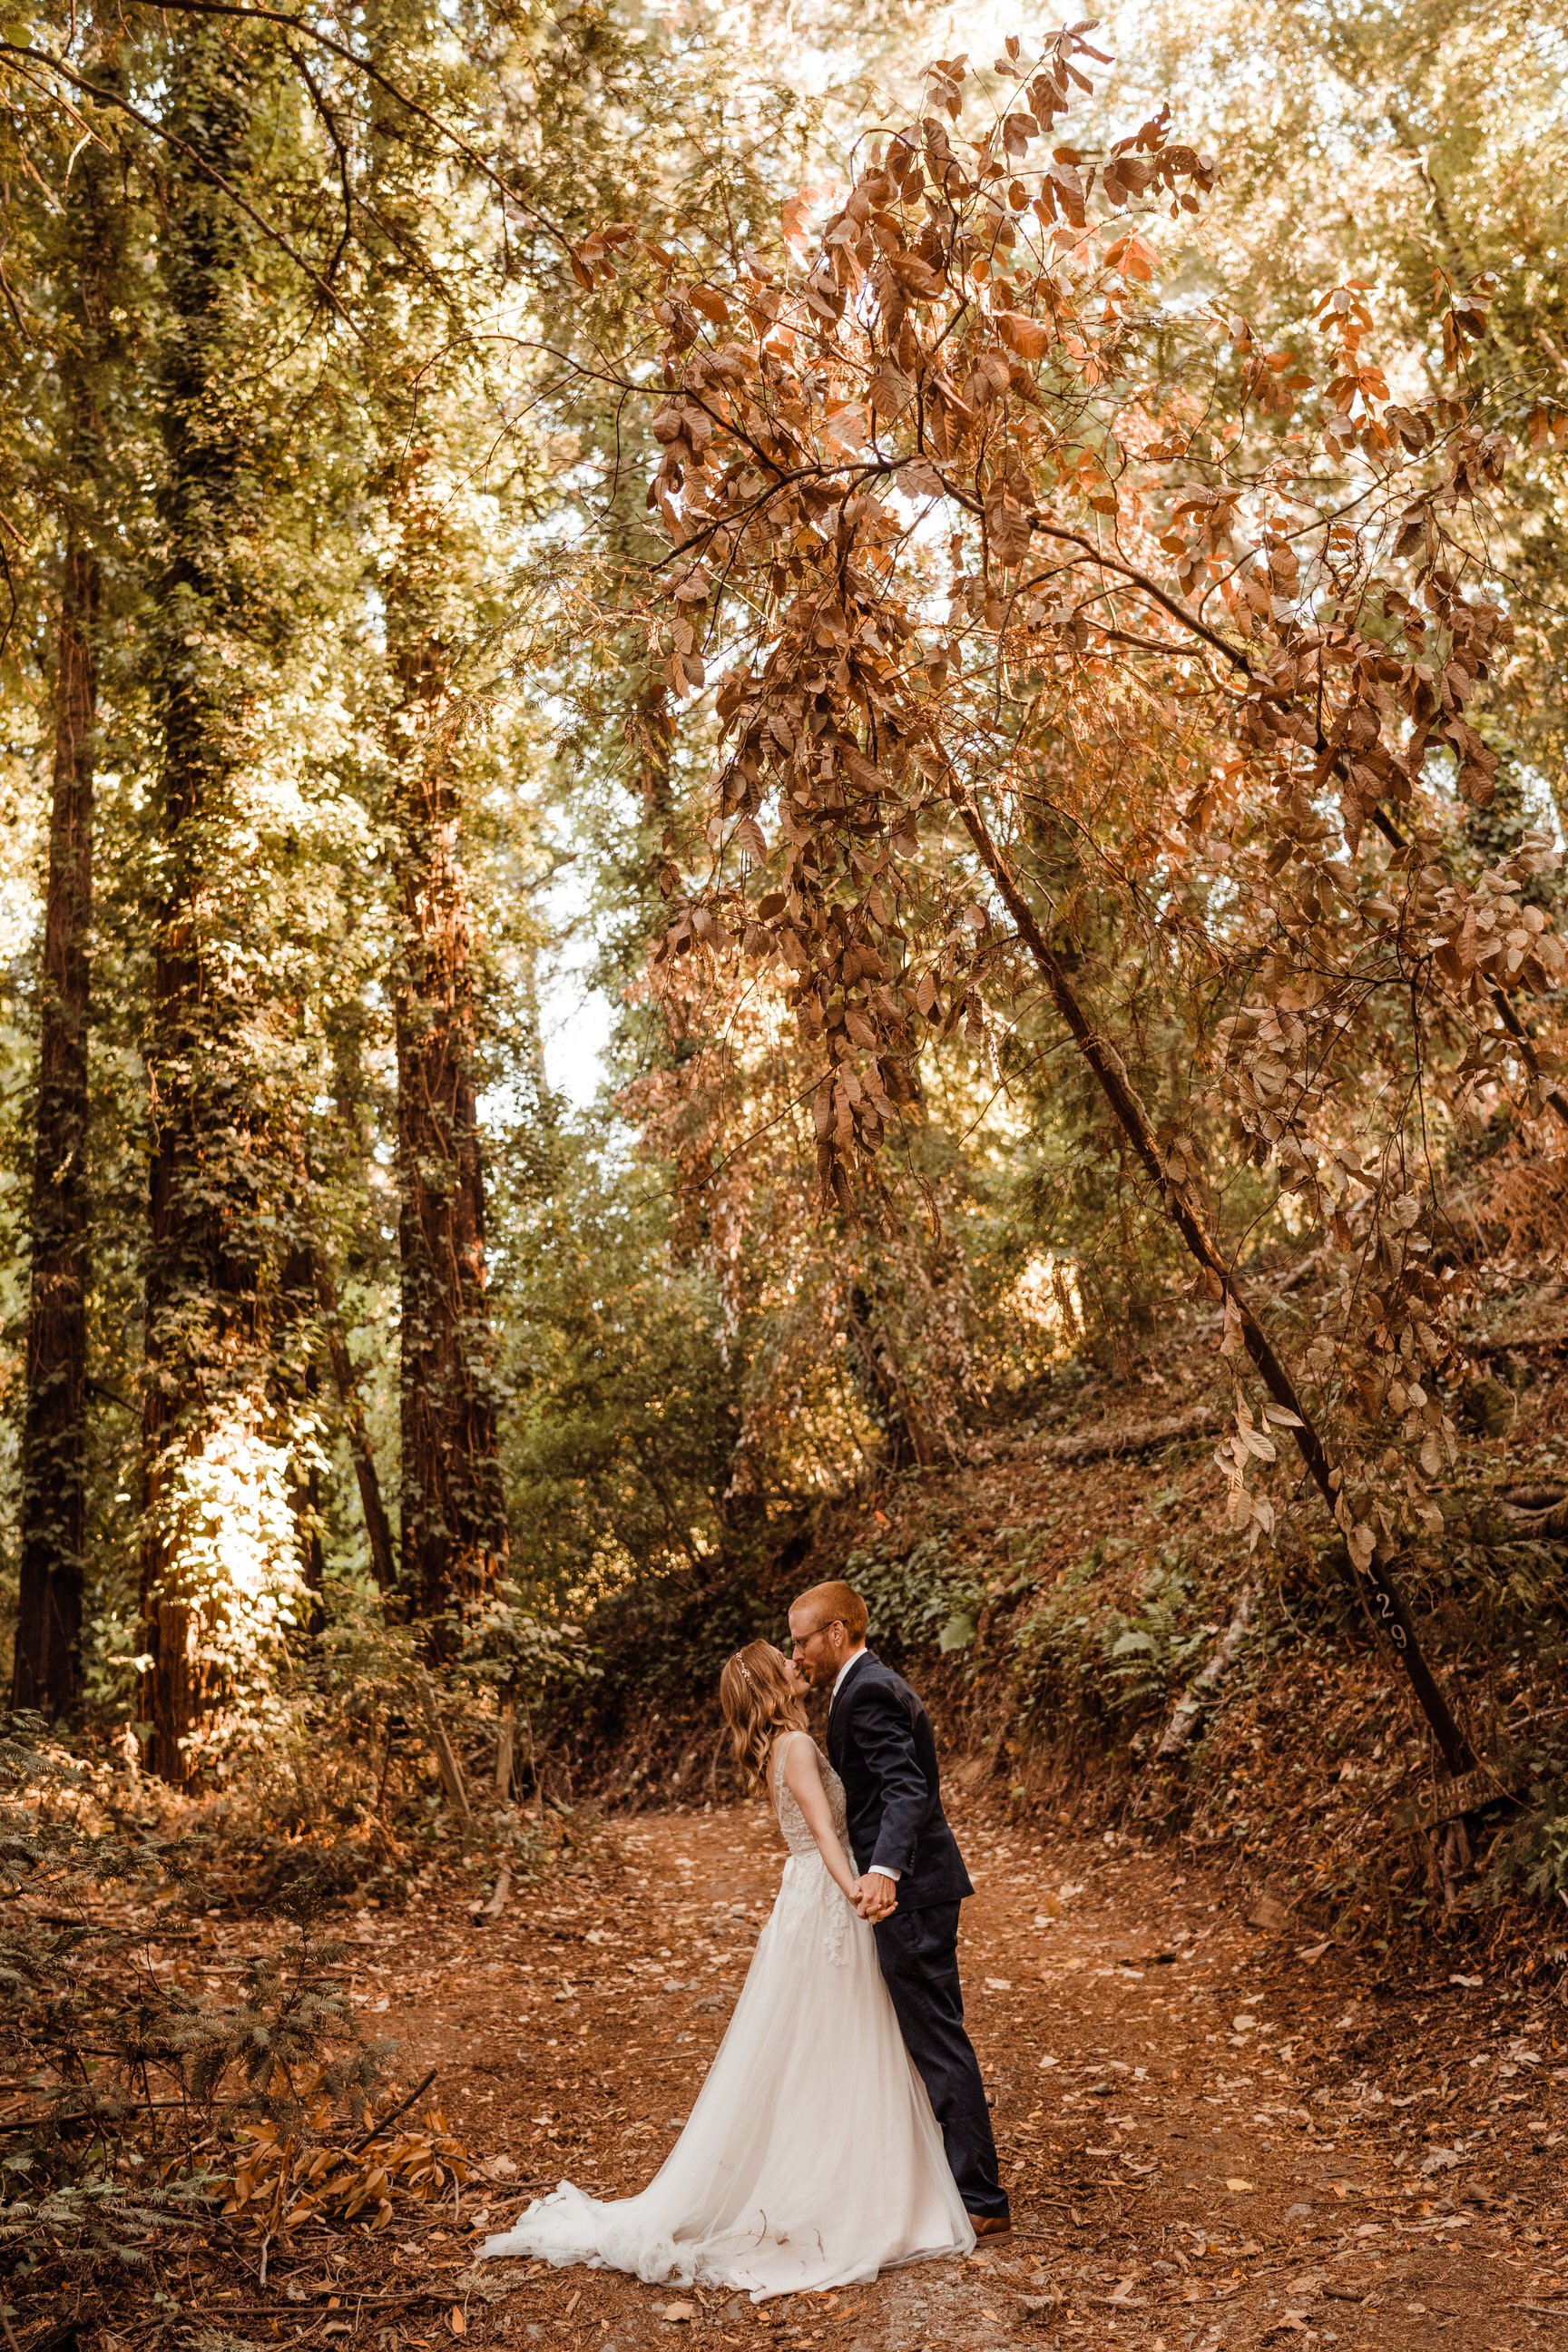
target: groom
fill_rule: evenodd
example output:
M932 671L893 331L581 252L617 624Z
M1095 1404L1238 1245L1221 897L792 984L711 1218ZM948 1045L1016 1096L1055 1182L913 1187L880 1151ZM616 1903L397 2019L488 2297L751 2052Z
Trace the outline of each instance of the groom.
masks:
M1000 2235L1010 2230L1008 2200L999 2185L997 2158L979 2067L965 2029L956 1948L962 1900L973 1891L941 1802L934 1737L925 1708L915 1692L865 1644L868 1612L847 1583L828 1581L803 1593L788 1612L795 1659L814 1688L829 1690L829 1758L845 1786L851 1848L861 1872L858 1906L875 1927L879 1960L907 2047L928 2091L953 2176L978 2237Z

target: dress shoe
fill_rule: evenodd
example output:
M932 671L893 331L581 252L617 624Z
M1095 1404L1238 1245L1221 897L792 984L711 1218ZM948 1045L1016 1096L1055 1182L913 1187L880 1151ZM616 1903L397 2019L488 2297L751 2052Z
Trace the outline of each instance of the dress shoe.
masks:
M972 2213L968 2216L977 2240L1010 2234L1013 2226L1010 2216L979 2215Z

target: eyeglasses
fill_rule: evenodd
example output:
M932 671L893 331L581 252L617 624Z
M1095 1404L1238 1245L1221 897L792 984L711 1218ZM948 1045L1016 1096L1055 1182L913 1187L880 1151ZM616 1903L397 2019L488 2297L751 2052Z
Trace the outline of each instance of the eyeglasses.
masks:
M843 1625L843 1620L835 1618L819 1624L805 1636L793 1636L793 1649L795 1655L808 1648L811 1643L829 1630L835 1624Z

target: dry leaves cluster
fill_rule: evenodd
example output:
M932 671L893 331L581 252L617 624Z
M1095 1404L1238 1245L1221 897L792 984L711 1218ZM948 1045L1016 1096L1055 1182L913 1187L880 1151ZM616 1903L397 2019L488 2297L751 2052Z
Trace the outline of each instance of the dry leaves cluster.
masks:
M444 2116L434 2107L417 2123L386 2136L367 2136L349 2146L335 2145L270 2122L244 2126L245 2153L237 2159L221 2210L276 2233L288 2233L312 2221L360 2221L372 2230L384 2230L395 2216L395 2199L400 2195L426 2204L442 2197L468 2178L467 2151L449 2131ZM318 2130L329 2129L333 2118L329 2105L312 2118Z

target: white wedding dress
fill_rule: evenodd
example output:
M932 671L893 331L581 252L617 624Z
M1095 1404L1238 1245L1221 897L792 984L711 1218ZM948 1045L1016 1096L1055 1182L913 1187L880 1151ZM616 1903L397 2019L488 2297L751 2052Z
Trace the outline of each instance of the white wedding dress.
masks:
M648 2188L630 2199L601 2202L568 2183L531 2205L511 2230L484 2242L481 2257L522 2256L620 2270L649 2282L710 2284L749 2292L752 2300L868 2281L887 2267L971 2251L975 2236L956 2189L925 2089L907 2053L878 1963L873 1933L834 1882L783 1774L784 1740L773 1757L773 1801L789 1852L774 1907L760 1938L729 2027L676 2147ZM847 1844L843 1785L811 1742L830 1801L835 1827Z

